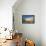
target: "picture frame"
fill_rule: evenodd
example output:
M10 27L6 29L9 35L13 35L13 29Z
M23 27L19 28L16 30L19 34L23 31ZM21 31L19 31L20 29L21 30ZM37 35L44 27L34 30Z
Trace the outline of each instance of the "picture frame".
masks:
M35 22L35 15L22 15L22 24L34 24Z

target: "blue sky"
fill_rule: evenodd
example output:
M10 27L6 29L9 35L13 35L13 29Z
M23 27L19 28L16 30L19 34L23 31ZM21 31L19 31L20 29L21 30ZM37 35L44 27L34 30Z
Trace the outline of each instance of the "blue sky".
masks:
M33 15L23 15L22 18L29 18L33 17Z

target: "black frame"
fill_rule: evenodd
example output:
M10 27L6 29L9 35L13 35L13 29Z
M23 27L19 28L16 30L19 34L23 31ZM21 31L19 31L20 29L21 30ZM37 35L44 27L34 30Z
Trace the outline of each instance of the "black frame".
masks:
M22 24L34 24L35 22L35 15L22 15ZM33 20L28 22L24 20L27 18L28 20L28 18L31 19L32 17Z

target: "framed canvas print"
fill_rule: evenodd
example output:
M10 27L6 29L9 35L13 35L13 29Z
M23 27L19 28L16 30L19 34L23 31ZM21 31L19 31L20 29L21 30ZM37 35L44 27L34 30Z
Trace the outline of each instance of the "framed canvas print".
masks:
M22 15L22 24L34 24L35 22L35 16L33 15Z

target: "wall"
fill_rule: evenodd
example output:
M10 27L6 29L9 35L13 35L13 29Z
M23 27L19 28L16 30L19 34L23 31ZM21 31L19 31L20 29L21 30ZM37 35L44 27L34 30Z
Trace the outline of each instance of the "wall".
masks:
M10 29L12 29L12 8L13 4L17 1L15 0L0 0L0 27L6 27Z
M17 4L17 8L15 4L13 7L14 20L15 22L14 21L15 27L16 30L17 28L18 32L22 32L25 38L27 38L35 41L36 46L41 46L41 22L40 24L41 20L41 1L39 0L23 0L21 3ZM35 15L35 24L22 24L22 15ZM20 2L19 0L17 1Z
M46 0L42 0L41 3L42 3L41 6L41 36L42 46L46 46Z
M12 7L16 1L16 0L0 0L0 32L2 32L2 30L1 27L3 27L3 28L5 27L8 28L10 30L12 29L12 23L14 22L12 21L12 16L13 14L12 14ZM10 32L9 31L6 31L7 32L3 31L3 33L0 34L1 37L0 38L5 38L5 36L8 36L9 35L10 36ZM4 29L3 29L4 30ZM9 38L9 37L8 37Z

